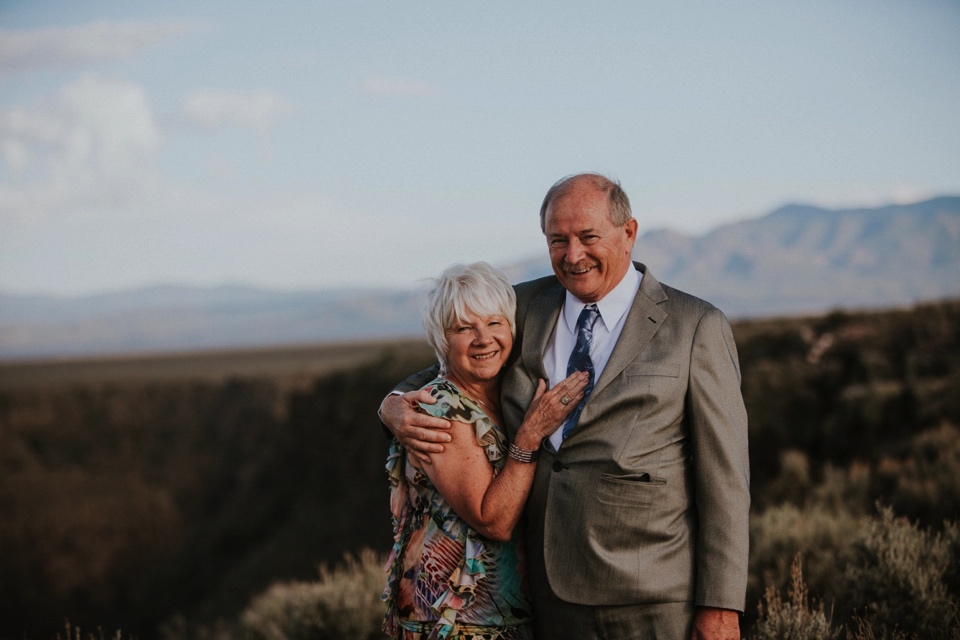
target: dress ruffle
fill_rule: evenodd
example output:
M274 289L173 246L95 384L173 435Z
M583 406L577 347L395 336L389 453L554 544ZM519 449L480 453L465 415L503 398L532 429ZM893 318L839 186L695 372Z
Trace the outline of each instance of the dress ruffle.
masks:
M439 378L423 388L438 400L433 404L420 403L420 409L425 413L437 417L473 425L477 441L484 450L488 460L498 472L505 463L504 452L507 446L505 435L489 418L478 403L466 396L451 382L444 378Z
M460 610L470 606L473 602L479 582L487 576L483 556L486 549L483 539L470 528L467 535L465 557L448 579L448 588L433 604L433 608L437 612L439 619L430 638L444 639L458 631L457 615Z

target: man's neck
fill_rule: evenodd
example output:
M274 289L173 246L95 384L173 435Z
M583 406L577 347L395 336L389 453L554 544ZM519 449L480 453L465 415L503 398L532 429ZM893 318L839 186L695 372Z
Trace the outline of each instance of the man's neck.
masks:
M602 296L596 300L585 301L577 297L568 291L568 299L572 298L575 301L581 305L594 304L598 304L612 293L622 286L626 277L631 271L635 271L639 273L632 261L631 261L621 274L615 285Z

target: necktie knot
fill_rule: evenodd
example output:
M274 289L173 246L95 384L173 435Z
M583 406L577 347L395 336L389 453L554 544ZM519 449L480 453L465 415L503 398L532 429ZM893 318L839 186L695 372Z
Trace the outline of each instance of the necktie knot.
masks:
M592 304L585 305L580 314L577 321L577 325L578 339L581 332L586 331L592 336L593 328L599 316L599 311L595 303L590 303Z

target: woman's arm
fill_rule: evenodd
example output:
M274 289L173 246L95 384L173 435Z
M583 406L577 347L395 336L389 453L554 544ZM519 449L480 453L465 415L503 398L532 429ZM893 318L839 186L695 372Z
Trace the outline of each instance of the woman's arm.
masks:
M392 435L420 462L429 462L428 454L441 453L450 439L447 431L450 425L449 421L417 410L417 404L433 404L436 400L425 391L420 389L399 395L395 394L388 395L382 402L378 410L381 422Z
M476 438L475 427L471 424L452 422L449 431L452 440L444 446L444 452L430 455L431 463L423 466L425 472L456 513L472 527L486 537L502 541L509 540L525 504L533 479L536 465L508 457L500 473L494 477L493 468ZM581 371L572 375L549 391L545 391L546 383L541 380L534 398L514 441L517 447L528 450L538 450L543 439L555 431L581 400L589 376ZM567 404L560 401L565 395L568 400Z

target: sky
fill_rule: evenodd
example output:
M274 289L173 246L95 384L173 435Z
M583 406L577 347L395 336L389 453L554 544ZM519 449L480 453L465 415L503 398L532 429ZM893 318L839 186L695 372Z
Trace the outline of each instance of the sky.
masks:
M538 207L549 185L567 174L596 170L619 180L629 195L642 232L665 227L697 236L726 223L760 216L783 204L800 202L832 207L874 206L960 193L960 3L955 0L882 0L575 2L222 1L0 0L0 293L78 296L162 284L201 286L240 284L281 290L413 287L451 263L485 260L498 265L540 255L546 247L538 225Z

